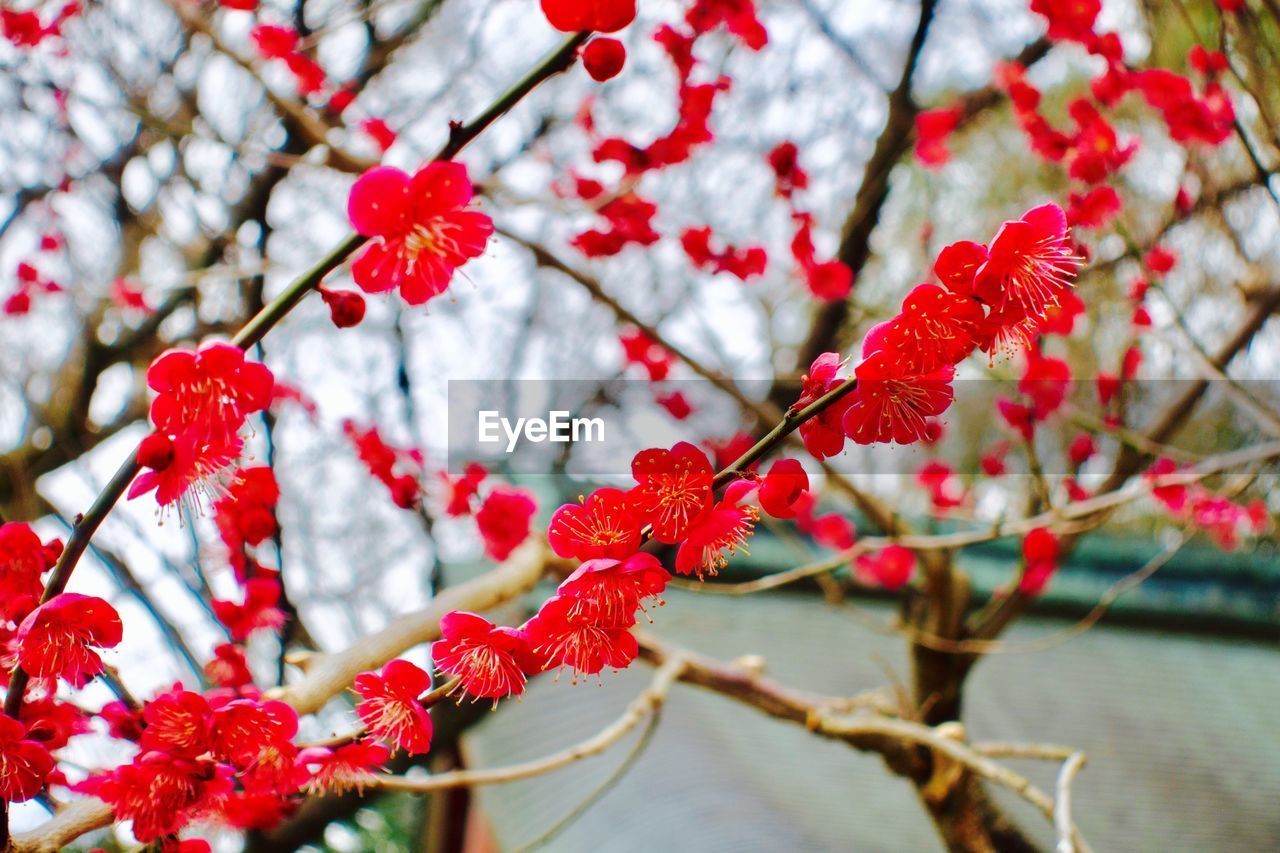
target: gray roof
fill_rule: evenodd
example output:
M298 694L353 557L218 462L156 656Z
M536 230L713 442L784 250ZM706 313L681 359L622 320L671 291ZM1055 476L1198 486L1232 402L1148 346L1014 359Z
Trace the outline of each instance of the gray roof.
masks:
M1086 836L1099 851L1255 851L1280 849L1280 739L1274 734L1280 697L1280 653L1267 643L1102 625L1069 643L1034 654L997 654L980 663L968 683L966 721L973 739L1052 742L1083 748L1090 762L1077 781L1075 813ZM677 685L651 744L624 778L544 849L567 853L652 851L934 851L942 848L910 785L889 773L877 758L811 736L797 726L769 719L748 707L692 687ZM872 631L844 610L803 594L784 593L734 598L673 591L655 617L654 633L720 659L751 652L766 656L771 676L791 686L846 696L908 675L905 643ZM605 673L602 685L540 679L522 702L508 702L466 740L472 766L494 766L533 758L587 737L615 718L652 675L649 668L639 663L624 673ZM636 734L612 750L543 778L483 789L478 797L504 850L524 844L569 812L619 765ZM1052 837L1038 813L1015 803L1013 812L1043 843ZM1020 760L1015 767L1051 790L1056 766ZM1040 618L1021 624L1010 636L1016 640L1060 628L1066 623ZM873 604L875 612L887 618L889 608Z

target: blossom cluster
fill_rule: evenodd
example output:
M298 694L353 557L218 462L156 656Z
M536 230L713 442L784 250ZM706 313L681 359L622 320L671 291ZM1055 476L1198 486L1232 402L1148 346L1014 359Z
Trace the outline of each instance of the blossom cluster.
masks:
M214 498L224 486L229 467L239 458L245 444L240 432L250 414L265 410L271 403L275 377L263 364L247 360L243 349L225 342L208 342L194 351L173 348L159 356L147 369L147 384L156 394L150 406L150 419L155 430L140 443L136 461L144 470L129 489L130 498L153 491L160 506L173 505L185 496Z

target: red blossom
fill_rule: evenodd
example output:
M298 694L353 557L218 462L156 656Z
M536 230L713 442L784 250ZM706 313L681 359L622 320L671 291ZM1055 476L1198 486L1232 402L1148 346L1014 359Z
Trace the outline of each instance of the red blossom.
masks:
M479 487L487 476L487 471L481 464L472 462L466 465L462 475L455 480L445 471L438 472L446 490L445 511L449 517L458 517L468 515L472 512L472 499L476 496Z
M44 744L30 738L23 724L9 716L0 714L0 799L9 802L21 802L32 799L42 790L49 775L54 770L55 762L48 749Z
M240 470L223 497L213 503L214 520L224 543L234 550L247 546L257 546L278 532L275 508L281 494L271 467L258 466Z
M617 489L600 488L579 503L562 505L553 515L548 530L548 539L553 551L560 557L587 560L599 558L623 559L634 553L639 547L641 522L637 509L630 495Z
M638 642L626 627L601 624L595 607L581 599L557 595L544 602L539 611L525 626L531 649L543 660L547 669L567 667L577 675L598 675L605 667L626 668L638 654Z
M972 353L984 317L981 306L972 299L952 293L932 284L922 284L913 289L903 301L901 313L881 329L882 340L876 348L892 351L911 372L926 373L956 364Z
M251 578L244 584L244 602L239 604L230 601L214 600L211 605L215 618L225 627L234 641L243 642L255 631L264 629L274 631L280 628L285 622L285 616L278 606L281 594L280 581L268 578Z
M174 690L156 697L145 705L143 712L144 727L138 742L143 751L161 751L176 758L197 759L211 749L210 718L212 710L207 700L200 694L182 689L180 685L175 685Z
M653 555L645 553L630 555L625 560L607 559L588 560L578 567L557 589L557 594L587 603L598 622L603 625L617 627L628 627L634 623L636 610L644 610L644 602L659 597L671 576Z
M709 226L687 229L681 233L681 245L692 263L700 269L708 269L714 272L728 272L743 281L764 274L767 264L767 255L763 247L753 246L741 248L726 244L721 248L713 248L712 243L713 234Z
M775 461L761 481L758 491L758 498L761 508L772 517L782 519L794 518L797 512L795 506L801 497L809 488L808 476L800 462L794 459L784 458Z
M393 167L376 167L363 174L352 187L348 202L348 216L357 233L374 239L352 263L352 275L357 285L370 294L397 289L409 305L420 305L445 291L457 267L482 254L494 229L489 216L468 208L474 193L464 165L452 162L430 162L412 176Z
M768 42L768 33L758 18L753 0L695 0L686 13L686 21L697 36L706 33L722 24L747 47L753 50L761 50Z
M162 752L147 752L139 755L132 763L123 765L108 773L91 777L76 787L80 791L96 796L112 805L116 818L122 821L132 821L132 833L138 840L145 843L176 833L204 809L231 790L230 768L210 762L174 758Z
M454 611L445 615L440 622L442 639L432 645L432 656L438 668L443 672L460 677L462 689L475 698L499 699L509 695L518 695L524 691L526 669L534 666L527 638L521 630L504 627L497 627L481 616L468 612Z
M604 37L592 39L582 51L583 64L589 75L598 82L604 82L618 75L623 68L626 58L625 46L617 39Z
M193 351L172 348L156 358L147 370L147 383L157 394L150 407L151 420L159 431L172 436L190 432L212 443L233 436L250 413L264 410L270 403L274 381L271 373L264 365L246 360L244 351L230 343L210 342Z
M1038 319L1043 318L1047 309L1057 304L1070 286L1082 262L1071 247L1065 214L1058 205L1048 204L1030 210L1019 220L1004 223L990 246L988 259L977 271L974 283L974 294L994 311L1010 317L1017 315Z
M1067 212L1067 218L1070 226L1091 229L1103 229L1110 225L1122 209L1123 203L1119 195L1114 188L1105 185L1096 187L1083 194L1072 192L1070 196L1070 202Z
M214 656L205 666L205 673L212 682L224 688L237 689L252 684L253 678L242 646L224 642L215 647Z
M622 334L619 339L623 349L624 358L627 363L643 367L651 381L660 381L666 378L675 362L674 356L645 333L638 329L633 329Z
M258 54L265 59L284 59L294 52L298 41L298 34L293 28L266 24L259 24L254 26L250 33L250 37L253 42Z
M491 558L498 561L505 560L529 535L533 516L536 511L536 503L529 491L500 485L490 493L475 515L477 526L485 544L485 553Z
M653 525L653 537L670 545L680 542L691 527L699 522L710 510L713 498L712 491L713 470L706 454L692 444L680 441L670 449L653 448L639 452L632 461L632 474L638 485L630 494L643 518Z
M683 392L675 391L668 394L655 396L655 402L666 410L676 420L682 421L687 419L694 411L691 404Z
M151 468L142 472L129 489L128 498L132 499L155 490L157 503L163 507L173 504L185 496L190 496L197 501L220 491L227 468L239 457L244 442L237 436L202 439L193 431L185 431L172 440L162 436L153 436L143 442L138 459L140 465L161 464L160 468Z
M807 189L808 185L808 175L800 166L798 162L799 153L796 144L790 141L783 141L773 148L766 157L775 176L775 192L781 197L790 199L795 191Z
M1022 544L1024 568L1019 584L1019 591L1026 595L1035 596L1043 592L1057 569L1060 551L1060 544L1058 538L1046 528L1035 528L1027 533Z
M858 385L848 396L848 405L842 420L845 435L860 444L895 442L901 444L910 444L925 438L929 419L943 413L955 397L951 383L955 371L950 365L924 374L907 373L888 350L877 350L854 369Z
M848 395L800 425L799 432L808 452L819 460L837 455L843 450L845 439L843 419L849 405ZM828 352L818 356L802 379L802 393L791 409L797 411L813 403L848 380L838 375L845 363L838 353Z
M838 260L818 261L812 237L813 217L806 213L797 213L792 216L799 226L791 243L792 254L804 276L807 287L816 298L825 301L839 301L847 298L853 287L853 272L847 265Z
M227 703L214 710L210 720L210 735L211 751L216 758L234 767L243 786L249 793L270 793L276 796L284 796L296 791L303 781L295 764L298 751L292 740L297 733L298 723L297 712L288 704L274 700L262 702L252 699L238 699Z
M431 688L430 676L419 667L405 660L396 659L386 663L380 673L367 672L357 675L354 682L355 692L362 698L356 709L360 717L376 737L399 749L404 749L410 754L421 754L429 751L433 728L430 716L417 699Z
M359 126L360 130L372 139L383 154L396 143L397 133L381 118L369 118L362 121Z
M1071 442L1068 449L1068 458L1074 467L1080 466L1097 452L1097 446L1093 436L1087 433L1079 433Z
M909 582L916 569L917 563L915 553L904 546L893 544L873 553L860 555L855 562L855 571L859 579L868 584L885 588L891 591L901 589Z
M41 576L53 567L63 546L56 539L45 545L27 523L11 522L0 525L0 614L12 621L17 621L26 616L39 599L43 591Z
M917 473L916 478L922 487L929 493L934 509L942 512L964 504L964 494L952 468L945 463L935 459L924 464Z
M541 8L551 26L563 32L587 31L612 32L622 29L632 22L636 15L636 0L541 0Z
M1069 40L1088 43L1094 35L1094 25L1102 5L1101 0L1031 0L1030 7L1032 11L1041 15L1048 20L1048 35L1051 40Z
M950 153L946 143L963 118L964 112L963 107L950 107L923 111L917 114L915 120L916 141L915 146L915 157L928 168L937 169L950 160Z
M103 670L103 664L95 649L115 647L122 639L122 627L119 615L111 605L103 599L75 593L61 593L31 612L22 622L17 633L19 663L25 671L35 678L49 679L62 678L77 686L83 686L90 678Z
M677 552L675 568L678 573L686 575L695 574L700 581L705 576L714 576L728 565L728 561L739 552L750 555L746 545L759 518L757 507L741 505L741 501L752 488L748 481L736 481L727 488L723 499L689 529Z
M73 736L88 732L90 728L86 713L74 704L58 700L52 697L43 697L35 699L26 698L19 713L19 720L28 727L27 737L42 744L52 752L65 747Z
M365 787L372 785L378 780L375 771L383 770L390 753L382 744L372 741L359 741L334 748L313 747L299 751L297 760L299 767L308 777L303 790L310 795L325 794L341 794L351 790L362 793Z

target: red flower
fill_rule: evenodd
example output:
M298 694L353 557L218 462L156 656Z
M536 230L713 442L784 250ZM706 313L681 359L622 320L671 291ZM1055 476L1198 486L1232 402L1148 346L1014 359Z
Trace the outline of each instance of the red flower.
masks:
M365 787L376 783L375 770L384 770L383 766L389 758L389 751L382 744L371 741L358 741L335 748L315 747L301 750L298 755L298 765L309 777L304 786L304 792L313 795L324 793L341 794L351 790L362 793Z
M651 381L661 381L667 377L675 360L671 353L643 332L636 329L622 334L619 339L623 349L624 358L627 363L637 365L645 369Z
M298 40L298 33L291 28L280 26L264 24L258 24L250 31L250 36L259 55L265 59L283 59L295 51Z
M808 452L819 460L837 455L844 449L845 435L842 423L849 404L847 395L838 402L801 424L799 431ZM793 412L803 409L848 380L837 374L845 363L838 353L830 352L818 356L802 379L802 393L792 408Z
M644 609L644 602L659 597L671 577L653 554L642 553L632 555L624 560L600 559L586 561L559 585L557 595L586 602L594 618L602 625L617 627L628 627L635 623L635 611Z
M972 296L974 292L974 284L978 272L990 257L986 246L972 241L961 241L947 246L940 252L935 262L934 271L940 282L952 293L963 296Z
M686 13L686 21L697 36L707 32L722 24L747 47L753 50L760 50L768 43L768 33L758 18L753 0L696 0Z
M633 21L636 15L636 0L541 0L541 8L551 26L563 32L587 31L612 32L622 29Z
M910 580L915 571L917 563L915 553L904 546L892 544L875 553L860 555L856 561L856 572L859 578L868 584L882 587L889 590L898 590L905 586Z
M529 535L532 518L536 511L536 503L528 491L499 485L490 493L475 515L477 526L485 544L485 553L491 558L498 561L505 560Z
M1045 17L1048 21L1048 37L1054 40L1070 40L1087 43L1093 38L1095 21L1101 10L1101 0L1031 0L1030 7L1032 11Z
M951 467L945 463L935 459L924 464L917 473L917 480L924 489L928 491L935 511L944 511L960 506L964 501L963 489L959 484Z
M6 715L0 715L0 798L8 802L21 802L32 799L43 789L46 779L55 767L55 762L45 745L29 738L23 724Z
M147 370L147 383L157 394L150 407L151 420L159 430L171 436L192 431L205 440L225 439L237 432L248 414L265 409L270 403L274 379L263 364L245 361L245 354L240 348L226 343L213 342L202 345L197 351L171 349L157 357Z
M0 524L0 612L9 620L16 621L26 616L43 593L42 574L52 568L61 550L61 543L55 540L44 545L29 525L19 522Z
M358 325L364 318L367 306L363 297L358 293L351 291L337 291L326 288L319 288L322 299L330 311L331 320L338 329L351 328Z
M984 319L982 308L975 300L949 292L933 284L922 284L913 289L903 301L901 313L884 328L882 342L877 348L895 352L913 373L926 373L957 364L969 355L975 347L979 328Z
M431 688L431 677L419 667L405 660L396 659L387 663L379 673L365 672L355 677L354 688L362 700L357 707L357 713L374 735L397 748L406 750L410 754L421 754L429 751L433 728L430 716L417 698Z
M454 481L446 471L439 472L446 489L445 513L453 518L471 514L471 501L487 475L486 469L478 463L469 463L465 468L463 474Z
M820 545L836 551L843 551L852 548L855 543L857 531L855 526L850 520L836 513L828 513L814 519L811 528L811 534Z
M251 699L238 699L221 706L213 712L210 724L211 751L214 756L235 768L245 789L251 793L272 793L280 797L295 792L303 780L298 774L295 762L298 751L292 740L297 733L298 719L296 711L286 703L278 701L261 702Z
M674 419L682 421L688 418L693 412L693 407L683 392L677 391L668 394L655 396L655 402L666 410Z
M1022 550L1025 567L1019 583L1019 591L1026 595L1035 596L1044 591L1057 568L1060 550L1059 540L1052 532L1044 528L1035 528L1027 533L1022 544Z
M383 153L392 147L397 139L397 135L383 119L375 118L369 118L361 122L359 126L361 131L371 138Z
M1164 275L1172 271L1177 263L1177 254L1163 246L1157 245L1150 250L1144 255L1143 262L1147 269L1157 275Z
M798 149L794 142L784 141L773 148L766 157L775 175L775 191L781 197L790 199L795 191L808 188L808 175L798 164Z
M143 471L129 489L128 498L133 499L152 490L156 491L156 501L162 507L173 504L188 494L198 501L220 489L220 479L228 466L238 458L242 447L242 440L236 436L205 440L198 437L194 431L185 431L171 441L163 436L152 435L141 444L138 460L141 465L159 464L163 467Z
M626 51L622 42L612 38L595 38L590 41L583 50L582 55L584 66L590 76L599 83L614 78L623 68L626 57Z
M772 517L781 519L794 518L796 514L795 504L809 488L808 476L800 462L794 459L784 458L774 462L762 480L758 492L758 499L762 509Z
M1068 167L1070 178L1092 184L1101 182L1128 162L1137 149L1137 144L1132 142L1122 146L1114 129L1089 100L1081 98L1071 102L1069 111L1077 126L1077 132L1073 138Z
M680 441L670 449L653 448L639 452L632 461L632 475L639 485L630 493L643 517L653 525L653 536L664 543L673 544L680 542L690 527L699 522L711 508L713 472L710 462L704 453L692 444Z
M767 254L763 248L756 246L741 248L727 245L722 249L713 249L711 245L712 232L709 226L687 229L681 233L681 244L686 254L694 265L701 269L709 269L715 272L727 272L744 281L751 277L764 274L767 264Z
M138 756L133 763L121 766L107 774L92 777L77 786L77 790L96 796L112 805L116 818L123 821L132 820L132 834L140 841L146 843L177 832L211 803L231 791L230 768L210 762L174 758L162 752L147 752Z
M454 611L445 615L440 622L442 639L432 645L433 660L442 672L461 677L463 690L475 698L497 699L522 693L526 682L525 669L531 666L531 654L526 636L520 630L495 626L483 617L469 612Z
M262 629L275 631L285 623L285 615L277 606L280 600L281 590L279 581L267 578L253 578L244 583L244 603L238 604L229 601L213 600L211 606L215 617L225 627L234 641L243 642L255 631Z
M494 227L488 215L467 208L474 194L464 165L451 162L430 162L412 176L392 167L376 167L363 174L353 185L348 202L348 216L357 233L376 239L353 261L352 272L355 283L368 293L377 293L399 288L402 297L411 305L420 305L447 289L456 268L483 253Z
M560 557L587 560L598 558L622 559L634 553L640 545L640 523L636 508L628 494L613 488L602 488L595 491L579 504L564 504L553 514L548 531L548 540L554 552Z
M211 681L221 687L235 689L252 684L253 678L243 648L232 643L223 643L214 648L214 657L205 666L205 673Z
M964 114L963 107L950 107L919 112L915 119L916 140L915 147L915 157L928 168L936 169L948 162L951 155L946 144L950 136L958 126Z
M1097 452L1097 446L1093 436L1087 433L1079 433L1071 442L1068 449L1068 457L1072 465L1076 467L1080 466Z
M759 512L754 506L740 506L740 501L751 488L751 484L741 480L729 485L721 501L688 531L677 553L675 568L679 574L696 574L700 581L705 575L713 576L728 565L728 560L739 552L749 555L746 544L759 518Z
M145 751L160 751L176 758L196 759L210 750L210 717L212 710L207 700L200 694L182 689L180 685L176 685L172 691L162 694L146 704L143 712L144 728L139 739L139 746Z
M630 243L650 247L662 237L652 226L652 220L658 210L657 205L641 198L633 192L628 192L613 198L598 208L597 213L607 221L608 230L589 230L574 237L569 243L587 257L606 257L618 254ZM594 155L598 162L617 158L609 154L610 147L603 142Z
M1074 192L1070 196L1070 203L1067 213L1068 222L1073 226L1090 229L1102 229L1110 225L1122 209L1123 203L1119 195L1114 188L1105 185L1096 187L1082 195Z
M545 663L545 668L568 667L577 675L598 673L606 667L626 668L638 654L638 644L627 628L601 624L595 608L584 600L556 595L544 602L538 613L525 627L531 648Z
M90 678L103 670L103 663L94 648L112 648L122 639L122 625L118 614L110 604L102 599L75 593L61 593L30 613L20 625L17 634L19 664L34 678L61 678L82 687Z
M71 702L63 702L50 697L35 699L28 699L23 703L19 717L20 721L28 727L27 738L36 741L52 751L65 747L73 736L90 731L87 714Z
M839 260L818 261L812 237L813 217L806 213L797 213L792 216L799 225L791 245L792 254L805 278L809 290L816 298L826 301L837 301L847 298L853 287L853 274L851 269Z
M214 502L213 507L216 525L224 542L234 550L246 545L255 547L275 534L278 528L274 510L281 494L271 467L259 466L241 470L223 497Z
M854 371L859 386L847 396L849 401L842 423L845 434L859 444L890 442L909 445L926 437L929 419L943 413L955 397L950 382L955 372L950 365L925 374L904 373L889 350L878 350L865 359Z
M988 259L976 273L973 293L994 311L1014 320L1024 317L1042 319L1048 308L1057 304L1069 287L1082 262L1071 247L1065 213L1056 205L1049 204L1029 210L1021 219L1003 225L990 246Z
M1025 370L1018 384L1018 391L1033 402L1033 417L1038 421L1043 421L1059 408L1065 400L1071 384L1071 372L1069 364L1062 359L1045 357L1032 350L1028 356Z
M312 95L317 95L324 91L328 84L327 74L322 66L308 56L296 52L285 56L284 60L289 71L293 75L299 96L305 98Z

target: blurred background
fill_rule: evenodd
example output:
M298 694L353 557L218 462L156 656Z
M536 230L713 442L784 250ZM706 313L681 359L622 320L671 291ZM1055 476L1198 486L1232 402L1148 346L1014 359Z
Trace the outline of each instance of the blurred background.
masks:
M581 278L755 402L788 405L812 356L828 348L846 354L929 273L939 248L960 239L988 240L1002 222L1075 189L1065 173L1033 155L993 74L998 63L1020 56L1056 120L1097 74L1099 60L1076 45L1047 42L1044 21L1017 0L940 0L914 60L923 7L915 0L759 0L769 44L757 52L726 35L699 40L700 75L732 78L713 110L714 142L638 183L662 240L603 258L585 258L570 242L599 219L569 188L576 177L623 182L618 164L593 162L586 110L600 133L645 143L676 122L675 74L653 31L684 16L684 4L654 0L625 32L627 68L603 87L577 69L538 89L463 155L500 233L427 309L375 296L362 325L335 331L322 301L309 298L255 352L293 392L253 426L251 458L274 467L281 488L278 537L266 551L284 576L286 627L253 636L247 648L259 685L293 679L287 652L340 649L487 566L473 519L446 516L443 479L473 460L454 417L466 382L518 397L520 383L571 383L577 413L627 420L638 447L731 439L760 430L761 420L677 358L665 383L648 381L619 341L634 331ZM268 0L254 12L202 9L209 31L192 30L163 1L100 0L64 24L63 46L0 47L0 298L30 292L0 317L0 514L60 538L146 431L145 365L165 347L228 334L347 233L346 194L360 168L378 160L412 170L445 140L449 123L475 114L560 40L527 0ZM1020 515L1038 488L1033 468L1092 490L1108 483L1134 439L1101 430L1091 381L1141 346L1136 386L1153 411L1208 382L1173 429L1133 452L1191 461L1278 437L1280 327L1266 321L1280 300L1280 209L1273 172L1280 159L1280 21L1270 0L1227 18L1212 0L1107 0L1096 29L1118 33L1127 64L1186 70L1195 43L1227 50L1238 133L1219 147L1178 145L1154 111L1132 97L1109 113L1119 134L1138 148L1112 181L1125 207L1113 225L1079 235L1091 258L1077 285L1086 311L1053 347L1080 381L1076 405L1041 431L1037 457L1026 458L991 400L1019 375L1019 362L965 361L941 442L832 461L845 479L921 532L944 532ZM1076 543L1048 591L966 678L962 718L972 740L1068 744L1089 754L1073 813L1096 850L1253 851L1279 849L1280 559L1269 534L1227 548L1147 502L1134 502ZM676 685L659 724L604 754L545 777L471 792L330 797L306 806L275 833L214 835L226 849L437 850L942 850L912 785L869 756L691 686ZM758 654L772 678L801 690L842 697L873 689L910 694L914 653L900 626L911 597L872 588L843 569L818 581L743 596L673 588L645 631L724 661ZM227 638L209 603L235 595L228 557L207 514L159 517L149 496L115 508L72 587L113 601L128 627L111 660L134 695L206 682L204 665ZM544 674L521 702L440 709L437 746L418 772L528 760L587 737L616 717L651 675L642 667L574 685ZM783 140L795 142L811 181L796 202L813 215L817 252L852 266L856 285L837 316L809 292L788 253L795 226L765 158ZM541 529L556 507L598 486L627 481L627 467L570 445L559 452L488 460L493 480L504 478L537 494ZM264 22L294 27L335 91L347 80L364 87L340 119L278 62L254 60L251 27ZM717 582L749 581L830 554L827 543L785 525L766 525ZM420 508L402 510L359 460L344 424L377 428L424 490ZM691 265L678 235L705 224L727 243L765 247L769 266L747 282ZM954 554L979 604L1019 576L1019 543L1003 539ZM965 111L944 165L930 169L913 156L915 114L959 103ZM1144 302L1151 324L1137 341L1130 287L1156 244L1179 259ZM66 750L71 766L96 769L125 759L117 744L89 733ZM1114 584L1160 558L1160 570L1112 604L1097 626L1075 629ZM844 490L823 490L822 507L870 533L881 523ZM951 467L957 505L942 510L916 475L931 460ZM1016 797L996 798L1039 844L1052 846L1052 828ZM1274 470L1260 467L1239 488L1274 515ZM319 737L343 728L351 705L335 700L303 733ZM1069 441L1083 430L1097 433L1098 452L1081 465L1069 461ZM697 408L686 423L655 400L682 388ZM549 582L494 620L517 625L552 587ZM1016 766L1051 791L1055 766L1032 760ZM1015 448L997 477L980 460L1002 442ZM631 409L605 390L620 383L649 397ZM79 696L91 709L113 697L100 683ZM385 154L365 119L395 130ZM22 263L55 287L23 288ZM1137 405L1130 426L1139 439L1151 421ZM38 823L41 807L22 804L14 820ZM84 844L129 849L127 834ZM319 137L289 104L320 121ZM326 282L350 288L346 269Z

